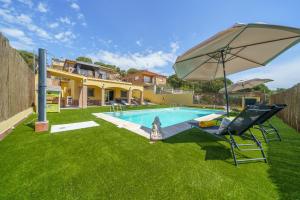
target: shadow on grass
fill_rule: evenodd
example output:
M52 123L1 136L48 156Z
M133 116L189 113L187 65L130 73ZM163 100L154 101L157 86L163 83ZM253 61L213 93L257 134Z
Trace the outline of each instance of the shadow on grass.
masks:
M35 128L35 122L37 121L37 117L36 119L35 115L32 115L32 116L28 118L25 120L24 119L24 123L23 121L24 125L34 130Z
M200 146L200 148L206 152L205 159L206 160L226 160L232 157L231 156L230 148L219 142L222 141L222 140L202 131L198 129L194 128L187 131L183 132L165 140L162 141L165 143L175 144L178 143L195 143Z
M35 129L35 125L34 122L31 122L24 124L28 127L33 129L34 130Z
M232 157L231 154L230 149L227 148L227 147L219 145L219 146L214 145L210 146L208 145L200 148L206 151L205 161L206 160L226 160Z
M234 165L233 157L232 156L230 146L228 142L221 138L216 137L199 129L194 128L187 131L183 132L168 139L162 142L169 143L195 143L200 146L200 148L206 152L205 156L205 160L222 160L226 162ZM261 152L247 152L235 151L237 159L249 159L259 157L261 157ZM252 143L254 144L252 140L250 135L246 134L243 137L239 136L234 136L238 143ZM256 161L251 162L264 162L261 160ZM239 164L245 164L249 162L242 162Z
M282 142L276 141L270 142L269 146L268 155L270 166L269 173L270 177L277 187L280 195L280 199L300 199L300 138L300 134L293 129L289 127L282 122L278 119L271 120L276 126L279 130L282 136Z

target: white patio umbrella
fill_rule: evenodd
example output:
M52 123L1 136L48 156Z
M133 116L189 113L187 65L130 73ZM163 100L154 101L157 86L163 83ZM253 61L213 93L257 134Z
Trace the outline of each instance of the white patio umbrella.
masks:
M187 80L211 80L224 77L227 114L229 113L228 97L226 79L226 74L231 74L257 67L264 66L280 54L300 41L300 29L291 27L263 24L237 24L215 35L207 40L192 48L182 55L178 57L173 67L178 77Z
M272 79L264 79L254 78L256 79L252 79L244 81L239 81L235 83L228 86L227 88L227 92L235 92L246 89L250 89L262 84L273 81ZM225 92L225 88L223 88L219 90L220 93L224 93Z

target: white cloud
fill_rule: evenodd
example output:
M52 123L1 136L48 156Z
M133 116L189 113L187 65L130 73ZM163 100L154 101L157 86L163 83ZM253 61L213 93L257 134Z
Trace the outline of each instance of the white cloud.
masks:
M51 28L54 29L52 28L57 28L59 25L59 23L57 22L53 22L55 23L52 23L48 25L50 29Z
M172 42L170 45L170 46L172 50L172 52L176 52L179 48L179 46L178 42Z
M22 14L16 17L16 18L19 23L23 23L28 24L32 23L32 21L31 17L27 16L29 15Z
M67 17L62 18L64 17L62 17L58 19L63 23L70 24L71 22L69 18Z
M2 5L2 6L6 8L9 7L10 3L11 5L11 0L0 0L0 2Z
M87 26L87 23L85 21L85 17L82 13L78 13L77 18L79 20L81 20L81 25L83 26Z
M0 2L4 3L5 4L10 4L11 2L11 0L0 0Z
M4 34L9 36L13 37L17 38L15 37L20 37L24 36L24 32L18 29L6 28L1 28L0 31L4 33Z
M17 0L20 2L30 7L32 7L33 6L33 2L30 0Z
M76 3L75 2L71 3L70 7L73 9L77 11L80 10L80 6Z
M41 28L33 24L28 24L27 28L31 31L35 32L38 36L44 39L51 39L51 37L48 33L48 32Z
M14 40L9 42L12 47L19 50L28 50L28 51L33 49L34 47L35 46L30 46L23 43L24 42L20 42L18 41Z
M67 32L62 32L55 35L54 37L58 40L62 42L70 42L72 40L76 38L76 36L70 31L65 31Z
M44 39L49 39L51 38L49 34L43 29L33 23L32 19L28 15L22 14L18 16L16 16L16 22L18 22L20 24L21 24L27 27L30 31L34 32L39 36Z
M106 40L104 39L99 38L97 39L98 41L99 42L106 47L109 47L112 43L113 41L109 39L110 40ZM92 40L94 40L93 38Z
M149 51L145 53L138 53L140 52L123 54L104 50L100 50L97 52L99 53L87 55L92 58L94 59L92 60L99 60L106 63L111 64L112 64L123 67L127 69L131 67L134 67L140 69L146 69L161 68L165 66L174 62L176 58L176 50L174 51L175 48L171 46L171 52L157 51L153 52Z
M288 88L300 82L299 70L300 62L300 58L296 58L296 59L274 65L269 65L265 67L262 67L249 70L242 73L239 73L234 75L230 75L229 78L233 80L235 82L239 80L246 80L254 78L269 78L274 80L275 81L265 84L267 85L271 88L273 89L280 88Z
M38 7L37 6L38 11L44 13L48 12L48 8L46 4L41 2L39 2Z
M75 25L75 22L73 22L69 19L71 18L65 17L60 17L59 20L60 22L66 24L71 25Z
M5 10L0 8L0 17L2 17L4 21L9 22L10 23L14 21L15 17L12 15L11 14L9 10Z
M2 17L4 21L5 21L11 24L17 24L25 27L29 30L33 32L43 39L51 39L51 37L45 30L34 24L30 16L24 14L16 15L12 12L8 10L6 10L0 9L0 17Z
M79 20L83 20L85 18L83 14L82 13L78 13L77 17Z
M141 47L142 45L142 43L139 39L138 41L137 39L136 44Z
M13 47L19 49L30 49L32 48L34 44L31 38L27 37L23 31L18 29L12 28L1 28L0 31L1 32L6 36L12 38L12 41L10 42Z

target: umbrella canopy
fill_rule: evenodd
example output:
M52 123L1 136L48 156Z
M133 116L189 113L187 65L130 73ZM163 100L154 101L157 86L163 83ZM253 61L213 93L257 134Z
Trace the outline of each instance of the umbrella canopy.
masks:
M234 92L239 91L245 89L250 89L262 84L273 81L272 79L262 79L257 78L253 79L245 81L240 81L234 84L228 86L227 89L228 92ZM225 88L223 88L219 90L220 93L224 93L225 92Z
M226 74L231 74L257 67L264 66L280 54L300 41L300 29L291 27L263 24L253 24L237 24L232 27L221 32L212 37L189 50L185 53L177 58L174 67L175 71L179 78L186 80L212 80L218 78L224 77L227 111L228 114L228 99L226 81Z

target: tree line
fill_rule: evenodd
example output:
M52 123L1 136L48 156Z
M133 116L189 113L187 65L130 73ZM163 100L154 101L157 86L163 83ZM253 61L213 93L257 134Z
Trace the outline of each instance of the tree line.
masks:
M210 93L218 93L220 89L224 88L224 78L221 78L210 81L186 81L179 78L178 78L176 74L173 74L167 78L167 82L171 87L186 90L192 90L196 92L194 93L201 93L205 92ZM245 89L244 91L246 92L257 91L269 93L271 91L270 90L266 85L262 84L251 89ZM231 80L227 78L226 81L227 85L230 85L234 83Z

